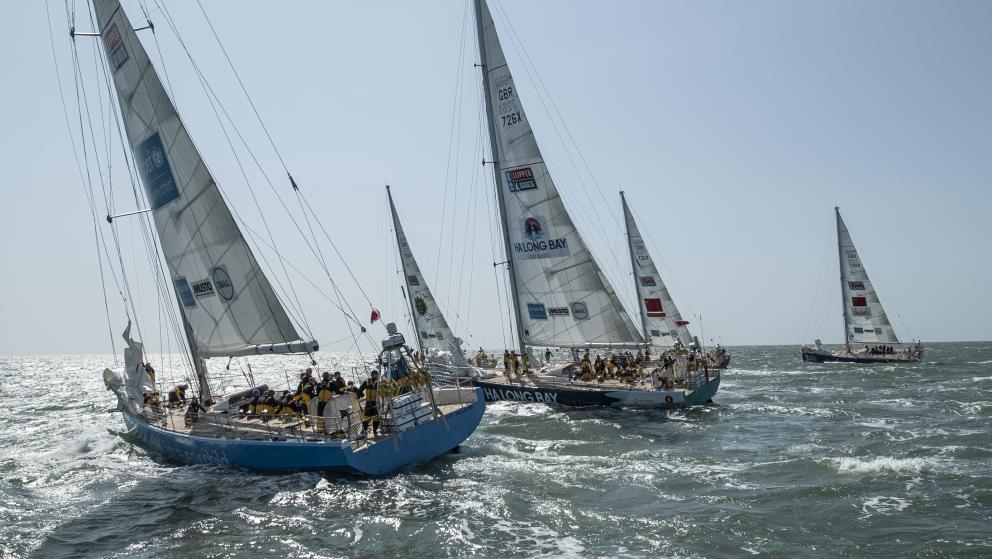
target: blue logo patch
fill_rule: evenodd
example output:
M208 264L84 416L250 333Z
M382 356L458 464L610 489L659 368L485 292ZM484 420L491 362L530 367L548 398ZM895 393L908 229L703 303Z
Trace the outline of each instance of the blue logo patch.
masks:
M193 292L188 282L185 277L174 279L175 288L184 307L191 308L195 308L197 305Z
M529 317L534 320L547 320L548 317L545 305L537 303L528 303L527 305Z
M654 330L650 330L650 335L653 337L661 337L661 333L660 330L652 329Z
M156 210L179 197L178 192L165 151L158 133L157 132L137 146L136 153L137 164L141 174L151 208Z

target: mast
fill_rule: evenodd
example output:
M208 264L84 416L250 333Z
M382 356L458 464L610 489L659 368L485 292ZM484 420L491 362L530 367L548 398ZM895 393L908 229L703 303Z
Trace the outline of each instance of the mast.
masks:
M398 215L391 195L390 185L386 185L387 196L390 208L394 229L394 236L396 240L404 276L407 277L410 273L406 266L405 260L402 256L402 247L400 243L399 233L400 227ZM412 296L410 296L404 289L404 298L407 300L414 326L418 349L423 356L424 350L421 339L420 332L420 326L417 320L417 313Z
M626 235L628 242L628 249L632 270L632 275L635 286L635 295L638 295L638 272L634 254L634 250L631 239L631 234L629 220L624 219ZM650 346L650 340L649 331L646 314L640 310L640 304L638 304L639 313L641 320L642 330L642 334L646 343ZM624 193L621 189L620 195L625 218L626 216L629 210Z
M500 191L500 183L499 162L497 158L499 153L489 80L489 70L485 44L484 29L481 15L483 0L474 0L474 7L479 48L480 64L482 71L482 80L485 97L485 104L490 143L495 193L502 219L500 219L504 243L504 254L508 271L518 347L521 354L525 353L525 347L523 329L517 293L517 284L511 249L511 243L507 224L505 203Z
M842 310L844 317L844 340L847 351L850 353L851 350L848 332L849 328L847 308L847 298L845 294L844 265L844 258L842 246L841 231L841 219L839 211L839 207L835 207L835 212L837 233L838 255L839 259L840 289L842 300Z

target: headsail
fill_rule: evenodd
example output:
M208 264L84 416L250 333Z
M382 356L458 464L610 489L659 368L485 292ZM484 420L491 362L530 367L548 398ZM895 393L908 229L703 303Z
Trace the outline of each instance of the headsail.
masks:
M455 337L428 286L415 259L404 232L390 192L387 185L387 194L403 271L406 295L410 305L413 321L420 347L425 354L429 354L431 350L438 352L447 352L450 356L451 364L460 367L468 365L461 347L462 340Z
M844 305L845 331L847 345L867 343L899 343L899 342L864 268L849 232L839 212L839 208L835 208L841 276L841 288Z
M608 281L601 271L568 214L545 163L521 103L498 38L493 19L484 0L475 1L487 111L498 194L517 316L518 336L522 344L536 346L577 347L592 345L636 345L644 343Z
M93 0L94 7L109 65L112 72L127 134L152 212L175 292L192 334L191 344L201 357L316 351L316 342L303 342L242 235L214 180L197 150L125 14L117 0Z
M635 285L645 338L652 346L663 349L672 347L677 339L686 348L692 343L692 337L687 327L687 322L683 320L651 257L628 205L623 192L620 192L624 214Z

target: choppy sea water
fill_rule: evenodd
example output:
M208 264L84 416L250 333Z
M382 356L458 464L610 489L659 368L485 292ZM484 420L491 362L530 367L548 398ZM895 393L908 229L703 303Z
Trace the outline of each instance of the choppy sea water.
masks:
M435 556L532 557L538 556L695 557L799 556L946 557L992 557L992 343L931 344L925 363L910 366L802 365L796 347L733 347L734 360L712 407L667 413L606 409L564 410L537 404L491 404L480 428L460 450L398 475L379 479L313 474L262 475L216 467L163 465L108 432L121 427L120 416L107 412L114 400L103 388L99 373L113 358L105 356L0 356L0 557L252 557ZM252 363L256 374L279 382L291 365L266 366ZM330 356L342 363L354 358Z

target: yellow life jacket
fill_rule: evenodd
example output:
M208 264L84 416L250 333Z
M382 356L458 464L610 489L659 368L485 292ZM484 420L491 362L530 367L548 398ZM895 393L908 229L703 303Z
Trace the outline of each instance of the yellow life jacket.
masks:
M335 395L334 391L327 387L322 387L318 393L318 402L326 402L332 399Z
M376 400L378 393L378 382L372 383L370 382L366 384L365 393L365 398L367 402L371 402Z

